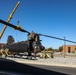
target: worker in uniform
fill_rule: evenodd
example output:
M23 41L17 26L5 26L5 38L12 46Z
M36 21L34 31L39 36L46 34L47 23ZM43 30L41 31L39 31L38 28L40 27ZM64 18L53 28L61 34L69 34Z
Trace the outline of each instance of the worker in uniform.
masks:
M36 58L37 48L35 45L34 50L34 58Z

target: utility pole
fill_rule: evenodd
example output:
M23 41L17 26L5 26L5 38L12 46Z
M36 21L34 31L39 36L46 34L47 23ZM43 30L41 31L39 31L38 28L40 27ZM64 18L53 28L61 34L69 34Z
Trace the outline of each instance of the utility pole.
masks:
M65 59L66 47L66 41L64 36L64 57Z

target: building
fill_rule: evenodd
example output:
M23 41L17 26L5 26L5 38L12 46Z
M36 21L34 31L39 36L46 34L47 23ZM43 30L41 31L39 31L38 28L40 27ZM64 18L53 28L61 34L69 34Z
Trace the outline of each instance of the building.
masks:
M4 43L0 43L0 48L3 48L1 47L6 46L6 44Z
M63 45L62 48L63 49L62 52L69 53L75 53L76 51L76 45Z

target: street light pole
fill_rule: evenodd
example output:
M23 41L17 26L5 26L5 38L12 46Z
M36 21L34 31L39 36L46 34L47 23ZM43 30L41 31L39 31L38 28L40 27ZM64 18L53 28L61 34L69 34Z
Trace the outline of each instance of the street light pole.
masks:
M64 38L64 59L65 57L66 49L66 45L65 36Z

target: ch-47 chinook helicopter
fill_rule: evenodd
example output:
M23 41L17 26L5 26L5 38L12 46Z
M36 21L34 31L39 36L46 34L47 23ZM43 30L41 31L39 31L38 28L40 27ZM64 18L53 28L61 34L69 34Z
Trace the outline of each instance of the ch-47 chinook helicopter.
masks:
M28 35L28 40L20 42L14 43L13 44L14 40L12 36L9 36L7 41L7 45L3 47L1 47L5 50L8 48L10 52L15 52L13 53L17 54L21 52L28 52L28 56L31 56L31 53L34 52L34 53L38 52L42 50L44 50L44 46L42 46L41 42L39 41L41 41L39 37L40 34L38 34L32 31L31 33L23 29L19 26L15 26L15 25L9 23L2 20L0 20L0 23L2 23L13 28L22 32L28 33L27 37Z
M0 23L2 23L8 26L13 28L22 32L28 33L28 40L16 43L13 43L12 39L13 39L11 35L10 38L11 36L10 41L11 39L10 43L8 38L8 40L7 45L2 48L4 49L8 48L10 52L20 53L21 52L28 52L28 56L31 56L32 51L33 52L37 52L43 50L44 50L44 45L43 47L40 41L42 40L40 40L40 36L46 36L44 37L52 38L60 40L69 42L74 43L76 43L76 42L64 39L52 36L50 36L46 35L33 32L29 33L31 32L24 30L26 29L22 29L20 26L16 26L12 24L11 24L0 19Z

